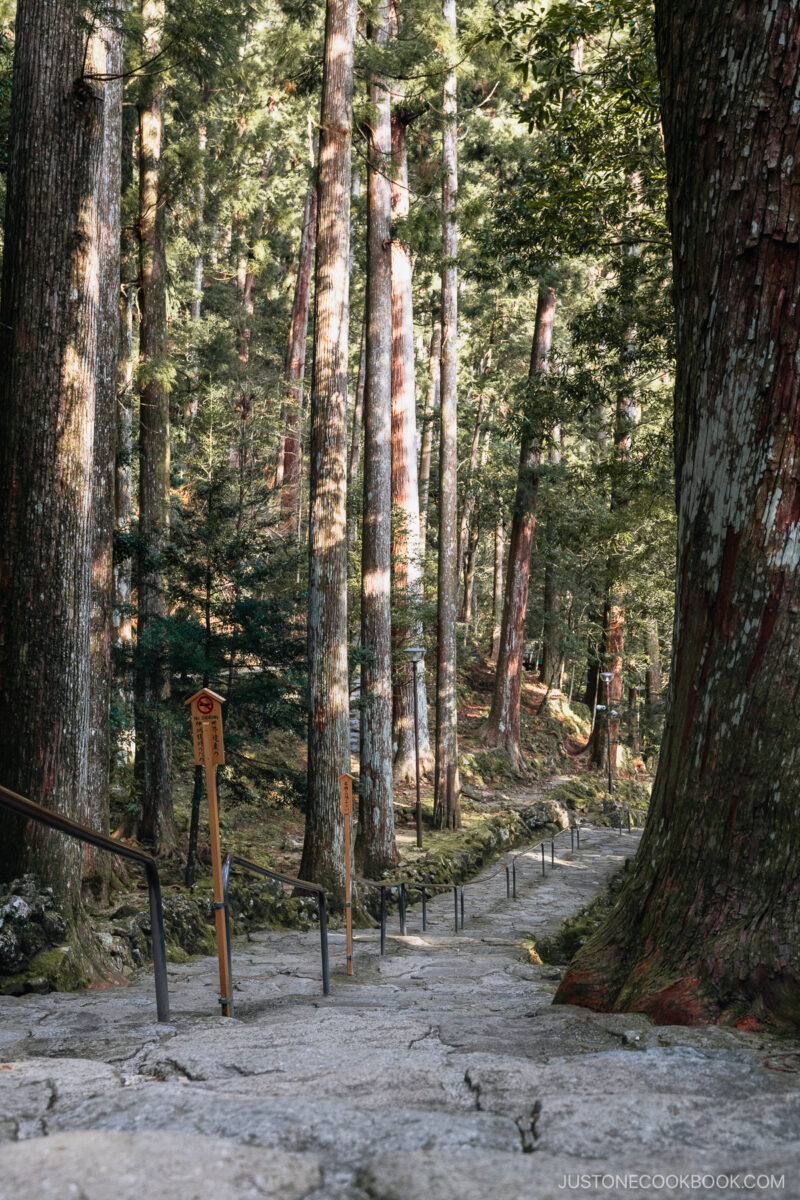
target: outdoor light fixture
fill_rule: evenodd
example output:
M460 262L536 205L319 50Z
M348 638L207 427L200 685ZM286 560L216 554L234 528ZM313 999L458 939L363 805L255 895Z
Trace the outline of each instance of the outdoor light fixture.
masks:
M418 665L423 660L425 651L423 647L410 647L403 650L412 667L414 715L415 758L416 772L416 835L418 848L422 848L422 820L420 782L419 747L418 685L417 673Z

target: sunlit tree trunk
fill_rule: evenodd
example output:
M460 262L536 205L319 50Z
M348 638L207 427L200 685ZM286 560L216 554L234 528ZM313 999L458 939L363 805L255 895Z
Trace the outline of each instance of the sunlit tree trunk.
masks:
M391 249L392 289L392 499L393 521L391 562L397 658L393 699L394 778L407 782L415 779L414 696L413 674L402 653L403 647L424 642L420 607L422 599L423 554L421 545L417 457L412 272L411 247L399 238L394 238ZM406 116L401 112L392 116L392 217L395 222L407 218L409 210ZM425 772L434 766L429 737L425 670L416 670L420 765Z
M457 168L457 81L455 69L445 76L443 96L442 208L443 214L441 404L437 648L436 744L434 822L438 828L455 828L461 825L461 791L458 764L456 646L458 524L457 519L457 384L458 358L457 335L458 299L457 261L458 243L457 196L458 179ZM443 17L452 38L451 54L455 53L456 29L456 0L443 0Z
M370 116L368 126L367 219L367 319L362 530L360 784L357 858L363 870L372 877L395 863L392 761L391 571L392 449L392 356L391 147L390 102L387 81L374 75L369 84ZM388 1L373 9L372 40L377 45L386 45L389 36Z
M4 785L72 818L86 821L90 704L90 629L94 420L100 301L100 215L98 209L103 143L104 93L102 82L84 79L87 34L82 6L65 0L56 6L37 0L20 0L17 13L0 320L0 696L0 760ZM50 888L70 921L78 912L83 853L80 843L0 815L0 878L7 880L31 870Z
M338 776L350 767L347 638L346 442L351 156L353 69L356 6L354 0L327 0L320 127L313 375L310 414L310 486L308 640L309 692L308 779L305 835L300 876L322 883L341 898L344 890L344 819L340 813Z
M557 677L560 679L562 659L560 644L560 596L558 588L557 573L556 549L549 544L546 551L543 598L544 618L542 660L539 679L548 687L558 686ZM549 459L552 467L558 467L561 462L561 441L562 433L560 423L553 427Z
M139 109L140 274L139 279L140 338L139 511L137 568L137 638L135 684L136 746L135 777L140 803L138 837L163 852L171 852L175 843L170 776L170 742L165 707L169 694L165 640L162 627L166 612L164 556L169 534L170 417L168 392L164 380L167 348L165 216L160 181L160 165L163 130L163 85L159 74L143 81ZM142 6L146 52L151 56L159 52L164 0L145 0Z
M506 749L518 770L524 766L520 743L521 673L530 572L530 559L534 532L542 431L535 421L527 420L523 432L512 522L504 598L502 627L492 704L485 736L490 743ZM555 291L549 287L542 287L539 292L529 374L532 379L548 371L555 309Z
M769 1021L796 1029L800 1023L800 981L794 948L800 939L797 807L800 767L795 711L800 653L797 624L800 556L797 443L800 396L796 278L800 188L790 165L800 153L794 82L800 59L800 19L795 5L724 5L656 0L656 25L673 244L677 338L676 445L678 533L677 604L667 718L648 820L630 879L607 923L578 952L555 999L604 1009L644 1011L660 1022L691 1024L717 1020L752 1028Z
M93 492L92 605L90 626L91 680L88 779L89 818L92 826L107 834L109 827L109 785L110 781L113 607L114 600L113 537L115 518L116 417L119 349L121 143L122 123L122 25L117 15L100 22L90 44L87 62L92 74L113 76L101 85L103 96L103 145L98 195L99 329L96 364ZM108 854L85 847L85 880L104 898L112 864Z
M424 555L426 548L432 450L436 410L439 408L441 396L441 321L434 316L430 343L429 362L429 384L423 418L419 473L420 543Z
M495 527L494 538L493 604L493 620L492 643L489 661L496 664L499 654L502 625L503 593L503 574L505 539L505 520L502 514Z
M283 448L283 487L281 502L285 536L294 540L298 531L301 464L301 441L303 385L314 251L316 235L317 201L316 189L312 187L307 193L304 212L297 278L290 328L286 365L287 392L286 399L286 419Z

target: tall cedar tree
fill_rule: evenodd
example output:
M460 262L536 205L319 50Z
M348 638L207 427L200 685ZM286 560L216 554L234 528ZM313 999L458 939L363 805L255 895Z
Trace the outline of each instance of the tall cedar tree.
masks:
M645 1011L662 1023L726 1022L800 1024L800 979L792 951L800 936L796 898L800 884L795 797L800 783L795 711L798 677L797 607L800 542L797 472L799 402L797 297L800 184L789 167L800 151L795 99L800 71L800 19L795 4L757 5L657 0L656 23L673 247L677 335L676 438L678 533L677 612L668 715L651 808L630 881L606 924L581 948L555 998L600 1009Z
M365 873L375 876L395 863L392 751L391 593L392 373L391 148L390 99L387 80L373 74L369 86L367 201L367 306L362 535L361 632L362 647L360 737L360 788L357 857ZM374 44L385 47L389 36L389 5L381 2L374 13L371 33Z
M457 263L458 243L457 195L458 179L457 76L454 67L445 76L443 95L442 203L443 211L440 471L437 645L436 745L434 823L441 828L455 828L461 825L460 782L458 764L456 654L457 564L457 389L458 349L457 345L458 291ZM447 53L454 58L456 53L456 0L443 0L443 17L452 37Z
M305 835L300 876L320 882L341 897L344 893L343 850L346 824L340 813L338 776L350 767L347 640L346 427L349 314L349 270L353 61L356 14L356 0L327 0L318 175L318 213L315 288L314 354L310 423L310 483L308 653L309 676L308 785Z
M136 744L135 778L140 804L138 836L164 853L173 850L175 840L170 779L170 743L163 705L170 694L161 626L166 614L166 585L163 559L169 534L170 428L169 397L165 381L167 340L165 211L160 179L163 130L163 84L158 73L143 79L139 107L139 223L140 257L139 296L140 326L139 513L137 571L137 644L135 682ZM150 59L159 53L164 9L163 0L144 0L142 7L146 53Z
M393 737L395 779L411 782L415 777L416 761L414 725L414 678L401 650L411 642L419 646L424 638L420 611L424 565L420 529L415 392L415 371L411 248L401 237L393 236L391 247L392 319L392 451L391 456L393 521L392 546L393 595L396 626L394 636L400 660L393 695ZM392 220L402 222L410 214L407 139L408 112L402 106L392 115ZM416 670L419 748L421 768L430 771L434 762L429 740L425 670Z
M87 34L82 5L66 0L56 5L37 0L20 0L17 16L0 323L0 619L0 695L3 707L0 737L2 784L71 818L86 820L90 679L89 629L91 600L93 452L100 276L99 193L103 143L104 87L84 79ZM0 879L33 870L53 891L69 919L78 909L83 850L79 843L3 815L0 842Z
M510 538L500 641L493 697L486 734L488 741L507 750L516 768L524 766L520 742L521 673L530 575L530 562L535 524L542 437L541 423L535 415L528 415L524 423ZM533 382L548 370L555 310L555 292L550 286L539 289L529 375Z
M99 216L99 327L102 331L97 350L95 402L92 575L90 728L88 782L89 818L94 827L107 834L109 827L109 794L111 747L112 639L112 613L114 602L113 543L115 500L116 419L119 350L118 309L120 290L120 224L123 36L120 16L115 13L101 19L90 46L89 59L91 74L110 76L103 84L103 145L98 202ZM102 893L110 875L111 861L107 854L86 847L86 875Z

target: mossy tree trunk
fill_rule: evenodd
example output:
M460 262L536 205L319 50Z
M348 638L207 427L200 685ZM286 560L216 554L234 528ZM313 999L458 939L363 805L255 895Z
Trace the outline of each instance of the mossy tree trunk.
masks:
M799 405L797 292L800 185L792 168L800 150L795 97L800 61L800 19L795 4L756 5L656 0L657 33L673 242L677 331L676 442L678 533L677 607L667 721L650 811L630 882L606 925L579 951L555 999L602 1009L643 1011L667 1023L735 1022L750 1028L764 1021L800 1026L800 978L793 949L800 939L797 793L800 787L796 708L800 646L796 617L800 593L800 505L797 478Z

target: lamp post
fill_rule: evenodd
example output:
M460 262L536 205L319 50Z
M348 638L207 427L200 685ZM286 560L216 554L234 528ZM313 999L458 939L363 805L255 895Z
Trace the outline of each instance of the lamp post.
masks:
M610 726L612 713L610 691L610 682L614 677L614 673L609 671L604 671L599 674L605 685L606 697L607 757L609 794L613 797L613 776L611 754L611 731Z
M412 667L414 716L415 761L416 769L416 826L417 846L422 849L422 818L420 784L419 744L418 688L417 670L424 657L424 649L420 647L405 648L404 652Z

